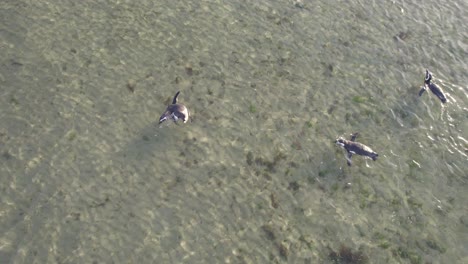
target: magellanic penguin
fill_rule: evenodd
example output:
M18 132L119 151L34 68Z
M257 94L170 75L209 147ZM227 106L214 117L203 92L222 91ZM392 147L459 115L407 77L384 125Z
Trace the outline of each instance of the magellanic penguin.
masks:
M351 158L353 154L355 154L368 157L375 161L379 155L375 152L369 147L361 143L357 142L355 142L356 136L357 138L358 133L355 133L351 135L351 139L347 140L341 137L337 139L336 139L335 143L340 146L344 148L347 152L347 162L348 166L351 166Z
M440 99L442 103L446 103L447 101L446 97L441 88L435 84L431 82L432 76L431 72L429 72L426 68L426 73L424 82L424 86L422 88L419 92L419 96L421 96L424 92L428 88Z
M175 121L173 122L177 122L180 118L185 124L188 120L189 116L189 112L186 106L185 106L181 104L177 104L177 98L180 92L179 90L175 95L173 99L172 104L168 106L164 113L161 116L159 120L159 124L160 124L168 119L171 119Z

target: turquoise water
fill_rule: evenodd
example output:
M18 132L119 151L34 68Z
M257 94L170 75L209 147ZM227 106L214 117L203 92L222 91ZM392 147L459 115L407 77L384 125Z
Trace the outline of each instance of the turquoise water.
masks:
M464 1L441 2L367 1L140 1L3 1L0 5L0 155L0 258L3 263L348 263L345 254L352 252L359 263L468 263L468 157L468 98L467 94L468 4ZM358 140L380 153L377 162L354 155L352 168L347 166L343 150L334 145L335 138L360 131ZM187 124L158 123L159 117L179 89L179 101L188 107L192 115ZM443 105L430 91L418 97L426 67L434 73L434 81L447 93L448 103Z

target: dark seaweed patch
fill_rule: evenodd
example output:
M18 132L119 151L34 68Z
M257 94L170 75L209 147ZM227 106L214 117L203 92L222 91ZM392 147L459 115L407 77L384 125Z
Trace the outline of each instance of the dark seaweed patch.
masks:
M351 248L344 245L341 245L338 251L333 251L332 249L330 253L329 252L329 257L334 263L341 264L361 264L368 263L369 260L362 250L353 251Z

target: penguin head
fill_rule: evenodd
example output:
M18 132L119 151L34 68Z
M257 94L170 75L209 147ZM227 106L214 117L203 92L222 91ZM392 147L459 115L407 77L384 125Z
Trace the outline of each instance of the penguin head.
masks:
M170 117L170 112L169 114L166 110L166 112L164 112L161 116L159 120L159 124L160 124L165 121Z
M345 139L341 137L339 137L339 138L335 140L335 144L340 146L343 147L345 146Z
M431 72L429 72L426 68L425 83L428 84L431 82L432 76Z

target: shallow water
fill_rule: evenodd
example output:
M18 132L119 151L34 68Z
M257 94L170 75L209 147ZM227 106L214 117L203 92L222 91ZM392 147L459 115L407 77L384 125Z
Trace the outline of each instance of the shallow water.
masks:
M337 255L348 249L369 263L468 263L468 162L468 80L466 59L468 51L468 4L464 1L439 2L371 1L304 1L302 5L293 1L138 1L101 1L3 1L0 5L0 84L0 190L0 259L5 263L321 263L346 262ZM358 140L380 153L377 162L353 155L353 167L347 167L344 152L333 144L335 138L359 131ZM156 123L177 90L181 90L179 101L187 105L192 115L188 124ZM429 92L417 97L427 67L433 72L435 82L447 93L448 103L443 105Z

